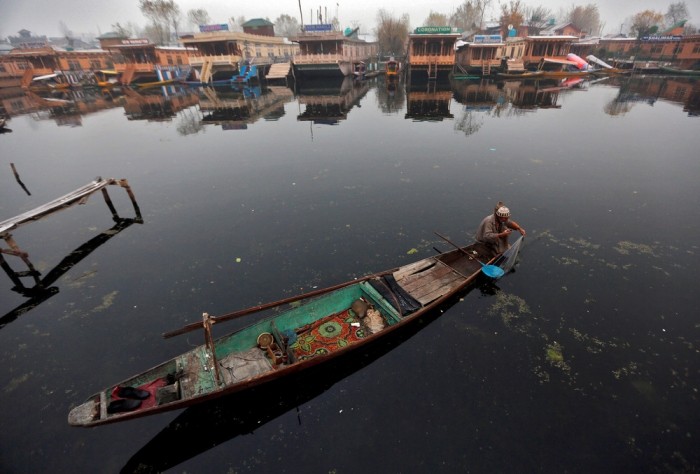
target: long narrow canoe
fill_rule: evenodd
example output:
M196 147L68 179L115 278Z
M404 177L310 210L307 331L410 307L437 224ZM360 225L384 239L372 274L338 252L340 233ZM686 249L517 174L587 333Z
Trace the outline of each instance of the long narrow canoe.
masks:
M166 338L195 329L204 329L206 343L144 372L103 389L70 411L67 422L74 426L89 427L122 421L189 406L256 386L324 362L359 348L405 325L464 291L476 281L482 269L481 262L499 263L504 258L493 254L483 245L477 243L396 268L300 296L215 317L204 314L203 321L166 334ZM240 330L214 340L211 335L211 325L263 310L271 310L274 314Z
M700 70L695 70L679 69L667 66L662 66L661 69L663 73L673 75L696 76L700 76Z

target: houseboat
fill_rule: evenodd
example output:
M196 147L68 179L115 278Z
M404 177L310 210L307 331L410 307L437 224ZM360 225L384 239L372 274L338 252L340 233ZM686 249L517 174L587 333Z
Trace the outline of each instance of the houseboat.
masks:
M207 84L223 84L234 82L243 75L249 83L252 68L246 67L246 71L241 71L244 66L256 66L256 79L258 73L265 74L273 63L289 62L298 49L297 45L290 42L285 38L275 36L270 22L251 20L243 25L244 32L228 32L228 25L201 25L199 33L180 38L181 43L190 51L189 61L192 71L191 81Z
M567 57L571 50L572 43L578 41L578 37L570 35L560 35L558 36L529 36L525 37L525 48L522 58L525 68L531 71L538 70L560 70L564 61L570 61ZM546 61L550 64L543 64L545 58L552 61Z
M107 67L111 63L111 59L106 51L99 50L67 51L48 46L28 48L16 48L0 58L0 82L13 86L19 86L26 89L30 88L34 89L75 88L95 83L93 68Z
M358 37L359 28L342 31L333 31L332 24L317 24L315 25L304 25L302 34L290 40L299 44L299 52L293 57L293 65L295 76L303 78L324 77L336 77L353 76L357 66L361 68L360 62L366 63L377 54L377 44L373 42L368 42Z
M190 51L183 47L170 47L158 46L146 39L122 39L117 42L103 46L110 52L114 65L114 70L119 76L119 81L122 85L167 84L187 74L190 68L188 57Z
M460 41L456 42L455 64L454 77L474 75L483 76L488 76L500 70L501 65L504 52L505 44L501 35L474 35L473 40L468 42Z
M408 53L408 75L410 81L424 81L447 80L454 69L455 63L455 44L461 35L448 26L443 27L419 27L409 36Z

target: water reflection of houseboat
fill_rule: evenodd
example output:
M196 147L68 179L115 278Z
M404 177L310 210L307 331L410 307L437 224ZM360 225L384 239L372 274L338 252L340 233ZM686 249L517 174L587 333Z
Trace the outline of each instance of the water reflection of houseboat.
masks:
M453 83L453 95L455 101L465 106L466 110L474 110L485 111L490 110L499 103L503 102L502 99L502 90L498 83L487 80L480 81L468 81L470 82L461 81Z
M557 81L545 81L542 80L538 81L508 82L504 83L504 93L507 99L514 108L526 110L561 108L558 103L559 93L560 90L556 88L552 89L551 86Z
M172 119L179 111L198 104L200 99L197 94L188 88L172 86L138 91L129 88L124 88L124 105L125 114L129 120L168 121Z
M316 124L326 124L335 125L346 118L351 109L360 102L371 87L368 81L355 81L350 77L345 77L342 82L330 81L305 81L297 90L297 96L299 103L305 106L305 110L297 116L297 121L310 121Z
M414 85L407 86L406 95L407 104L405 118L415 121L441 121L446 118L453 119L453 115L450 110L450 102L453 96L452 90L448 84L437 87L434 85Z
M249 124L253 124L261 119L274 121L285 115L284 105L293 100L294 96L291 89L281 86L269 86L262 89L257 86L252 88L228 89L202 88L199 103L199 107L203 114L202 123L219 125L225 130L236 130L247 129Z
M368 42L358 37L359 28L347 29L342 32L332 30L333 26L329 24L321 24L317 25L305 25L302 34L290 40L299 44L299 52L294 55L293 62L294 72L297 77L308 79L316 77L334 77L339 78L353 75L354 65L360 62L369 63L369 59L377 54L377 44L373 42Z
M416 82L416 81L447 80L452 72L455 64L455 53L454 46L461 34L453 33L451 27L419 27L409 36L408 51L408 69L409 81Z

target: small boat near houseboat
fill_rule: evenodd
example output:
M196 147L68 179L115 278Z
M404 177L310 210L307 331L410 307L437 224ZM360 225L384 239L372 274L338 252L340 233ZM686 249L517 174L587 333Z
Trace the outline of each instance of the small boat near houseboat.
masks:
M700 70L695 70L679 69L668 66L661 66L660 69L665 74L671 75L692 76L700 76Z
M398 77L401 71L401 64L393 55L385 62L385 73L386 77L392 79Z
M522 71L524 72L510 73L498 73L497 77L504 79L513 79L517 80L526 79L535 79L544 76L544 71Z
M89 427L118 422L190 406L226 395L243 391L320 364L361 348L367 344L393 332L446 303L475 283L482 273L489 275L488 270L497 270L496 278L513 266L522 242L522 237L504 254L496 255L487 247L478 243L456 248L450 251L409 264L301 295L215 317L204 313L201 321L163 335L169 337L200 329L204 329L205 343L144 372L103 389L70 411L67 422L74 426ZM244 328L214 340L211 331L212 325L265 310L274 314Z
M573 54L569 53L567 59L549 58L545 57L540 62L537 71L542 73L542 77L551 78L580 77L586 77L592 75L592 68L581 58Z

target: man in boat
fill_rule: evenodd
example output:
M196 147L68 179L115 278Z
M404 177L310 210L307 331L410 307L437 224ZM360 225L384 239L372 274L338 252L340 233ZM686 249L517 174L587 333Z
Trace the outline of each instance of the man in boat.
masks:
M484 218L477 229L476 236L477 241L486 245L498 254L502 253L510 247L508 240L510 233L514 230L518 231L525 237L526 231L516 222L510 219L511 214L509 209L500 201L494 209L494 213Z

